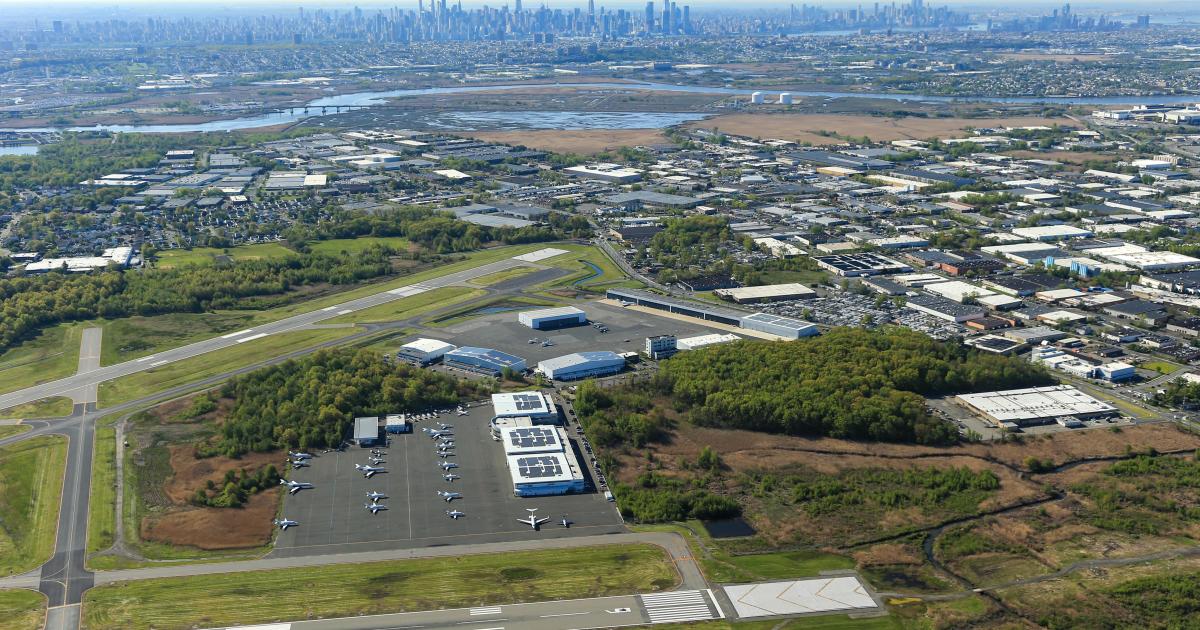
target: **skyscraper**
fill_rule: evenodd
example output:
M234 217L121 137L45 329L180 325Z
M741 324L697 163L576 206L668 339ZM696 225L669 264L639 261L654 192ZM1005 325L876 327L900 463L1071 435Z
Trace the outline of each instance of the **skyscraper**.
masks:
M654 10L654 4L652 0L647 2L645 9L645 33L653 33L655 29L654 28L655 19Z

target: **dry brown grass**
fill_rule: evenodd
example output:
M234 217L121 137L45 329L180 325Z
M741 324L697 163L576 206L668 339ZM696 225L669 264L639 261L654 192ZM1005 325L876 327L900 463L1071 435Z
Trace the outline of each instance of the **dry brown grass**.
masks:
M592 154L616 150L622 147L668 143L669 142L659 129L626 129L608 130L530 130L473 132L461 134L484 141L515 145L522 145L535 149L559 153Z
M692 123L691 127L706 128L716 127L726 133L766 139L781 139L823 145L838 144L845 141L817 134L823 131L855 137L867 136L874 141L887 141L905 139L923 140L935 137L945 138L965 135L967 128L1045 126L1057 124L1065 126L1079 126L1068 118L1047 118L1032 116L997 118L928 118L912 117L894 118L840 114L787 114L730 114Z

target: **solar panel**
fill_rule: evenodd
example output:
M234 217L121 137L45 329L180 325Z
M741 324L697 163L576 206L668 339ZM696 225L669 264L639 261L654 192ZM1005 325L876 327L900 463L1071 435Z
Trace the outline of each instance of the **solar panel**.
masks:
M562 468L556 457L544 456L538 456L520 457L517 461L518 473L522 478L531 479L535 479L553 477L559 476L563 474Z
M552 429L541 427L529 427L527 428L518 428L509 432L509 438L512 446L523 448L551 446L558 444L555 433Z
M524 411L532 409L538 409L542 407L542 396L535 394L522 394L518 393L513 395L513 400L518 410Z

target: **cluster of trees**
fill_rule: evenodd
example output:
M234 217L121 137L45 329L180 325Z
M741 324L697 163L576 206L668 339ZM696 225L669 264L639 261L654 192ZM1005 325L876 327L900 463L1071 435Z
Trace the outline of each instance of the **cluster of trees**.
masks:
M545 225L516 228L482 226L459 220L447 213L428 208L406 206L369 213L358 211L339 211L330 220L314 225L295 224L285 232L285 238L295 247L302 249L308 241L351 238L363 236L404 237L438 254L479 249L488 243L522 244L588 236L591 230L586 217L550 212Z
M1200 403L1200 383L1193 383L1179 378L1170 382L1153 397L1156 405L1179 408L1193 408Z
M654 235L649 242L647 250L648 254L664 265L678 269L701 264L720 256L723 245L733 238L726 217L702 215L694 215L685 218L669 220L662 231Z
M606 389L598 387L591 381L585 381L577 389L574 407L591 441L598 445L608 447L627 446L639 448L649 443L660 440L671 424L662 409L654 404L648 387L638 384L617 388Z
M693 484L689 487L688 482L650 472L639 475L635 484L617 484L613 489L623 516L641 523L673 521L692 519L709 520L734 517L741 513L741 506L732 498L715 494Z
M1044 385L1053 382L1046 370L1029 362L977 352L958 343L939 342L912 330L891 327L875 331L847 328L835 329L820 337L804 341L771 343L743 341L681 354L664 363L651 386L672 398L674 404L696 424L792 434L944 445L957 439L957 430L928 414L923 397L947 394Z
M886 509L898 509L917 507L929 509L950 507L964 513L973 512L984 497L1000 487L999 478L989 470L973 471L967 468L930 468L900 470L878 469L853 469L835 477L809 474L788 476L782 482L790 489L792 501L813 516L830 514L855 506L867 506Z
M250 496L279 485L281 477L274 465L270 464L260 468L255 473L248 473L245 469L227 471L220 485L209 479L204 487L197 488L191 499L192 504L201 506L223 508L238 508L244 505Z
M111 271L78 275L54 272L40 275L0 279L0 350L45 327L63 322L90 319L241 308L263 308L279 302L295 287L320 283L349 284L391 273L390 250L376 245L353 257L332 256L325 254L303 254L279 259L249 260L217 266L188 266L172 269L152 269L141 272ZM265 296L276 296L274 301L265 300Z
M367 350L338 349L318 352L303 358L288 361L235 378L222 387L222 395L236 401L213 439L197 447L197 456L224 455L234 457L250 451L263 452L283 448L310 448L335 447L346 439L354 417L410 412L454 405L464 396L479 393L482 385L453 379L442 374L405 365L388 365L379 353Z

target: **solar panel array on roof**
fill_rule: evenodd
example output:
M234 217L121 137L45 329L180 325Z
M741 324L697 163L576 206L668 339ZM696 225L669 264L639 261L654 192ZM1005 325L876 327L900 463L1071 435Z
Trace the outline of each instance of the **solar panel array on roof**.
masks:
M561 476L564 472L558 458L546 455L521 457L517 459L517 470L520 477L524 479L537 479Z
M508 432L508 438L512 446L524 449L547 447L559 447L555 428L535 426L536 427L521 427L515 428Z
M513 394L512 398L518 410L523 411L527 411L533 409L540 409L543 405L543 399L540 394L524 393Z

